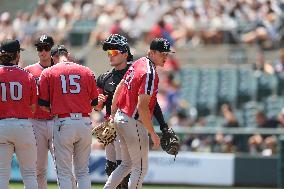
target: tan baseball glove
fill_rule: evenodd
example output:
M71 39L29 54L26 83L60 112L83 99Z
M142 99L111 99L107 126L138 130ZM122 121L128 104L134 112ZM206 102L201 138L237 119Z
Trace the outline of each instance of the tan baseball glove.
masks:
M92 134L95 135L99 142L104 144L104 146L105 146L111 143L115 140L116 136L116 131L114 127L114 124L108 121L105 121L100 124L92 129Z

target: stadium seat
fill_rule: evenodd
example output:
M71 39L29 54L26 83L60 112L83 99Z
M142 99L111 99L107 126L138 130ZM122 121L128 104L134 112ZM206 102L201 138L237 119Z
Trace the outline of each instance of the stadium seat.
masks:
M87 43L89 39L89 36L91 32L95 27L96 26L96 22L95 21L87 20L79 20L74 23L70 32L69 33L69 40L72 46L78 46L83 45Z
M280 95L282 95L283 97L284 93L284 72L281 72L276 74L278 81L278 90L277 94Z
M237 96L238 80L237 69L235 68L221 68L219 72L219 81L218 100L218 105L219 103L218 110L222 104L227 103L232 104L234 107L236 104Z
M181 83L181 98L187 101L188 102L190 107L195 107L197 103L197 94L199 87L199 72L200 72L198 68L185 67L181 72L181 81L184 81L182 82Z
M239 82L238 89L238 107L241 107L242 104L251 100L255 100L257 95L257 80L253 73L253 70L246 68L241 68L239 69L238 80L238 84Z
M257 100L259 101L263 100L267 97L273 94L277 94L278 80L276 75L265 74L265 73L260 72L256 75L257 79L258 89L257 96Z
M213 115L209 115L205 117L205 123L206 121L205 126L206 127L221 127L224 123L224 119L222 117Z
M247 127L257 127L256 120L256 114L259 110L263 110L264 108L262 104L255 101L252 101L245 103L242 110L243 110L244 125Z
M269 118L273 117L277 117L278 113L280 112L284 105L284 100L282 96L279 96L273 95L266 98L265 103L265 110L266 114Z
M216 68L212 68L208 69L202 68L200 74L200 85L198 91L197 107L198 113L201 116L205 116L209 114L216 114L217 110L217 106L218 100L217 95L218 97L218 71Z

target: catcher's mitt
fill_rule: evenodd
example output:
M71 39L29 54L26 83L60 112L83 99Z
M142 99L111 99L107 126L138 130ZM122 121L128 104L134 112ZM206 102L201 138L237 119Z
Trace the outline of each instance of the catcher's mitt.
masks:
M111 143L115 140L116 136L116 131L114 127L114 124L110 122L106 121L100 124L92 129L92 134L95 135L99 142L104 144L104 146L105 146Z
M170 128L162 131L162 135L160 141L162 149L168 153L168 154L176 156L178 153L180 147L179 140L179 139L175 133L172 128Z

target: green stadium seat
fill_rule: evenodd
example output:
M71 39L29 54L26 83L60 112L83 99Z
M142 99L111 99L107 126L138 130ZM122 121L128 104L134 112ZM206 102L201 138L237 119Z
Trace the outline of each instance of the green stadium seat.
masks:
M218 100L218 104L219 102L218 110L222 104L227 103L232 104L234 107L236 104L238 92L238 73L236 68L221 68L219 72L219 81Z
M214 68L206 69L202 68L200 72L200 83L198 91L197 108L199 117L200 116L205 116L211 114L216 114L217 110L217 106L218 100L217 95L218 97L218 70Z
M284 105L284 101L283 97L274 95L272 96L268 96L270 97L266 98L265 103L265 110L266 114L269 118L273 117L277 117L278 113L280 112Z
M243 114L244 122L245 127L257 127L256 120L256 113L260 110L264 110L264 108L262 104L255 101L251 101L246 103L245 103L242 110L243 110Z
M190 107L195 107L197 103L197 94L199 87L199 72L200 72L198 68L189 68L185 67L181 72L181 81L184 81L182 82L181 83L181 98L187 101L188 102Z
M86 44L88 42L90 34L95 27L96 25L96 21L88 20L79 20L74 23L70 32L69 33L69 40L72 46L78 46Z
M238 107L241 107L242 104L252 100L255 100L257 95L257 78L254 76L253 71L253 70L246 68L241 68L239 69L238 78Z
M209 115L205 117L205 123L206 121L205 126L206 127L221 127L224 123L224 119L222 117L213 115Z
M278 90L277 94L281 96L284 96L284 72L281 72L276 74L278 81Z
M257 95L257 100L259 101L263 100L267 97L273 94L277 94L278 80L276 75L264 74L266 73L259 72L257 75L258 90Z

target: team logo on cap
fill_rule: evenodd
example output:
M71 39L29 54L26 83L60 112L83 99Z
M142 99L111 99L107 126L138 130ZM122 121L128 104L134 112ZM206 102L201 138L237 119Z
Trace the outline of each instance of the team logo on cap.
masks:
M40 38L40 42L45 42L43 41L47 39L47 36L46 35L42 35Z
M164 40L164 49L168 49L168 48L170 44L167 40Z

